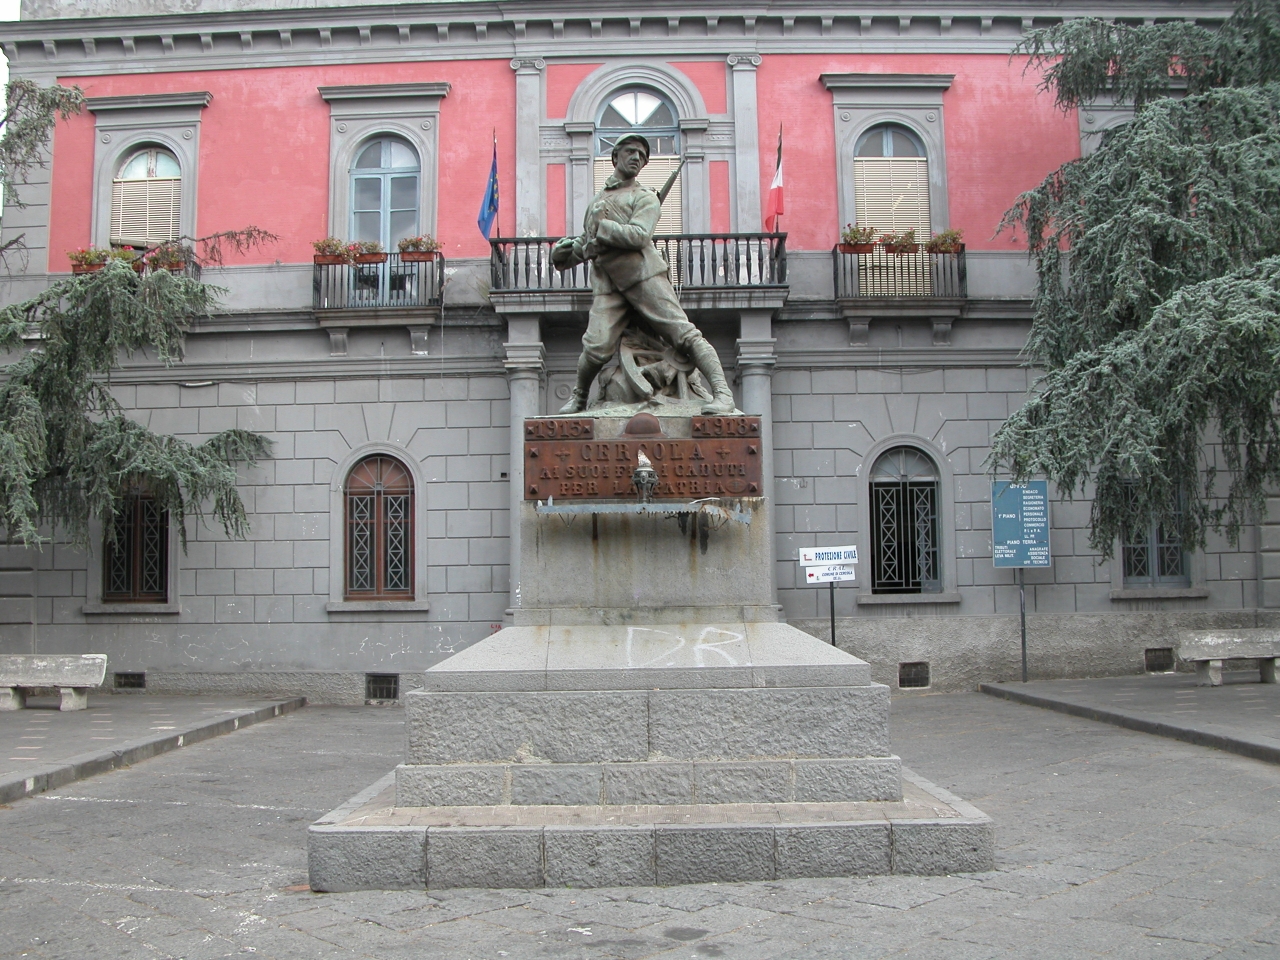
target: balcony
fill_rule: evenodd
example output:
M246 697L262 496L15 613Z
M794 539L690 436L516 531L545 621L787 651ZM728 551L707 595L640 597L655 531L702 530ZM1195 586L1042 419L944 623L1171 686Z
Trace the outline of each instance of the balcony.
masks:
M384 261L373 263L315 264L313 278L313 306L319 326L330 331L332 355L345 355L347 332L354 327L404 326L409 329L414 353L425 354L427 328L439 320L442 303L445 258L439 254L431 261L405 260L400 253L389 253Z
M967 298L967 269L964 249L954 253L929 253L921 247L917 252L891 253L883 245L874 245L869 253L844 253L838 246L832 249L834 289L842 314L849 321L851 346L868 345L870 319L927 319L932 322L934 345L949 346L952 322L963 313Z
M743 233L737 234L683 234L654 236L654 243L670 265L672 280L682 304L689 310L737 310L781 305L787 294L786 234ZM583 313L590 308L590 264L583 264L562 272L551 266L550 253L558 237L498 238L491 241L491 297L498 312Z

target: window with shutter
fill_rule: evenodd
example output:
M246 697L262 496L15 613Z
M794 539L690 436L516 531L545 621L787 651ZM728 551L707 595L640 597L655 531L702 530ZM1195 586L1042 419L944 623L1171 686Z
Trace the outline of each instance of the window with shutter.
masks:
M181 172L177 159L168 151L158 148L147 148L132 155L122 166L112 185L110 229L110 243L128 246L147 246L180 238Z
M892 232L900 234L913 229L921 245L929 239L931 230L928 161L918 140L906 128L882 124L866 132L859 140L853 170L856 218L860 226L872 226L881 234ZM927 295L931 293L931 278L926 255L902 255L859 257L859 288L869 295Z

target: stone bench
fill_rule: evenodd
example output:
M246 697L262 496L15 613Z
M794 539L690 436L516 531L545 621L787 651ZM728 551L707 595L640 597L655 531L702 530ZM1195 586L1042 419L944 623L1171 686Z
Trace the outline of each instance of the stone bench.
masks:
M89 688L101 686L105 676L107 656L102 654L81 655L0 655L0 711L15 710L24 708L28 690L39 688L58 688L61 695L60 711L85 710Z
M1280 631L1272 629L1243 629L1197 632L1184 630L1180 635L1177 651L1179 660L1195 663L1202 685L1221 686L1223 662L1230 659L1253 659L1258 661L1262 683L1276 683L1276 662L1280 655Z

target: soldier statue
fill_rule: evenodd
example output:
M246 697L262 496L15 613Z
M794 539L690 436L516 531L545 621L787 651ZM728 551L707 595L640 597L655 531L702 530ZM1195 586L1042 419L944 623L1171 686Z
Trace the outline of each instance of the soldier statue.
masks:
M661 200L655 191L638 183L635 178L649 161L650 145L644 136L629 133L616 142L610 155L615 169L587 208L582 235L560 239L552 250L552 264L562 270L593 260L592 283L593 300L577 368L577 383L570 398L560 411L563 416L584 411L593 380L613 356L634 315L639 317L663 340L688 356L709 385L712 395L701 411L706 415L732 414L737 410L717 353L683 311L668 275L668 265L651 241L661 213Z

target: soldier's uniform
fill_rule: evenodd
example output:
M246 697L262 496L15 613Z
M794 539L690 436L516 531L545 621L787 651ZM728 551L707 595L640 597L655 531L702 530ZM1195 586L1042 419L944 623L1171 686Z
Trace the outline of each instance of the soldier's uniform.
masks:
M585 216L583 233L576 238L560 240L553 251L553 263L563 269L593 258L592 287L593 299L578 366L578 382L574 395L561 413L583 410L590 385L601 368L613 357L632 311L642 317L661 338L688 353L711 386L716 399L706 407L706 413L732 413L735 407L717 355L682 309L668 276L668 265L651 241L662 210L657 193L633 180L622 180L613 174L590 203ZM634 138L649 148L645 139L632 135L618 140L617 147Z

